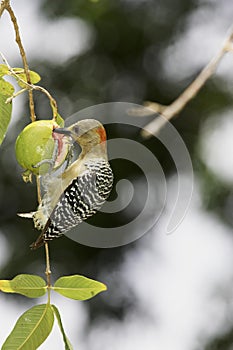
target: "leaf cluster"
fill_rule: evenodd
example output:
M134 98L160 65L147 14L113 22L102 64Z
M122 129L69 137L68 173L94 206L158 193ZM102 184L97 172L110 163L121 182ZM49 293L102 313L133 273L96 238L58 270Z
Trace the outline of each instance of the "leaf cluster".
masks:
M44 342L51 332L54 324L54 317L56 318L61 332L66 350L72 350L73 348L64 330L59 311L56 306L50 303L50 296L47 303L34 306L21 315L12 331L2 346L2 350L32 350L36 349ZM36 298L41 297L47 293L50 295L50 291L53 290L65 297L76 300L86 300L91 298L103 291L107 289L103 283L90 279L80 275L66 276L60 278L55 282L54 286L48 286L43 278L35 275L21 274L10 280L0 280L0 291L7 293L15 293L20 294L29 298Z
M4 64L0 64L0 146L5 136L11 118L12 108L12 99L17 95L25 91L28 87L26 80L26 75L24 69L20 68L10 68ZM4 76L13 76L21 89L15 96L14 94L15 89L13 85L4 79ZM38 83L41 79L38 73L33 71L29 71L31 81L32 85Z

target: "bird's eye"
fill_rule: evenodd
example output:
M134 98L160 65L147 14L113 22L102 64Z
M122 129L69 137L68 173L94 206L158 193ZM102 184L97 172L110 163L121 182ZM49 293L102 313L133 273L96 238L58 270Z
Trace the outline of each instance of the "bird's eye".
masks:
M79 132L79 126L74 126L73 128L73 132L76 134L80 133Z

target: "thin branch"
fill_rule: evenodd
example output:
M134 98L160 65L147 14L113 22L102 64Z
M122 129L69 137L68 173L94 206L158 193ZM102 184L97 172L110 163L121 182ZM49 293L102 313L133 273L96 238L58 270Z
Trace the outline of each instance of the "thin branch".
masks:
M26 91L28 90L26 89L22 89L17 92L12 94L13 95L8 98L7 99L5 103L7 104L12 102L12 100Z
M49 251L49 247L48 242L45 242L45 246L46 262L46 269L45 273L47 278L48 296L48 303L50 303L50 299L51 285L51 273L50 262Z
M30 85L33 90L37 90L44 93L48 98L50 102L50 106L51 106L53 112L53 116L54 118L56 117L58 113L58 109L56 101L48 91L44 88L42 86L30 84Z
M51 275L50 261L49 254L49 249L48 242L45 242L45 246L46 258L46 267L47 283L49 288L51 285L50 277Z
M50 264L49 247L48 242L45 242L45 251L46 263L46 267L45 274L47 279L48 295L48 303L50 303L50 296L51 278L51 269ZM38 176L36 176L37 185L37 189L38 203L40 204L42 200L41 194L41 190L40 177Z
M47 279L48 297L48 303L50 303L51 285L51 269L50 264L49 247L48 242L45 242L45 249L46 267L45 274ZM36 176L37 185L37 189L38 203L40 204L42 200L41 194L41 190L40 177L38 176Z
M9 7L9 1L11 0L2 0L0 4L0 18L2 14L7 7L8 5Z
M27 60L25 51L21 40L19 28L16 17L12 8L10 5L10 0L2 0L0 8L0 17L5 9L9 14L14 27L15 35L15 40L18 46L22 60L25 73L27 82L29 84L31 84L31 81L29 68ZM32 90L28 90L29 98L29 104L31 120L32 122L36 120L34 104L33 96L33 92Z
M58 109L56 101L52 96L46 89L41 86L27 83L27 82L22 79L13 69L9 64L7 60L4 55L0 52L0 56L1 56L3 61L7 66L11 75L15 77L17 81L19 81L25 85L27 90L29 91L32 90L36 90L44 93L48 98L50 102L50 105L52 109L54 118L56 117L58 113ZM8 100L10 101L19 94L23 92L23 90L19 90L21 91L17 93L12 95Z
M161 115L155 119L144 127L142 134L143 137L147 138L156 133L170 120L178 114L186 105L191 99L193 99L206 82L214 73L220 62L225 54L233 50L233 28L231 28L230 32L219 51L211 60L195 79L181 94L178 98L169 105L165 107L153 102L148 102L144 104L151 109L157 113Z

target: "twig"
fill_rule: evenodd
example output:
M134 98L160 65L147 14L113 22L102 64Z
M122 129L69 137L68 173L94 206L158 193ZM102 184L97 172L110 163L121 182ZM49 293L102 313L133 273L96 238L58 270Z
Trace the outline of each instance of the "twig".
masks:
M18 46L22 60L25 73L27 82L29 84L31 84L31 81L29 68L27 60L26 55L22 42L20 35L19 27L13 10L10 5L10 0L2 0L0 10L0 17L5 9L9 14L14 27L15 35L15 40ZM32 122L36 120L34 104L33 96L33 92L32 90L28 90L29 98L29 104L31 120Z
M3 13L7 6L9 6L9 0L2 0L0 4L0 18L2 14Z
M230 32L219 51L211 60L195 79L181 94L178 98L169 105L165 107L156 103L152 102L146 102L145 105L152 110L161 115L155 119L151 122L145 126L142 132L142 136L146 138L150 137L153 134L157 133L164 125L181 111L191 99L193 99L206 82L214 73L218 65L222 59L224 55L228 52L233 51L233 47L232 43L233 39L233 28L231 28Z
M49 254L49 249L48 242L45 242L45 246L46 258L46 269L47 283L49 288L51 285L50 277L51 275L50 261Z
M47 280L48 296L48 303L50 303L50 296L51 278L51 269L50 264L49 247L48 242L45 242L45 248L46 264L46 268L45 272ZM37 189L38 203L40 204L42 199L41 196L41 189L40 180L39 176L36 176L37 185Z
M5 103L7 104L12 102L12 100L18 96L28 90L26 89L22 89L18 91L19 92L14 93L8 98L7 99Z
M47 278L48 297L48 302L50 305L50 301L51 285L51 273L50 262L49 251L49 247L48 242L45 242L45 246L46 262L46 269L45 273Z
M44 93L48 98L50 102L50 105L52 109L53 113L53 118L57 117L58 113L58 109L56 101L48 91L44 88L42 86L30 84L30 85L33 90L37 90Z
M46 89L41 86L27 83L27 82L22 79L13 69L9 64L7 60L4 55L0 52L0 56L1 56L3 61L7 66L11 75L13 75L16 79L17 80L24 84L27 88L27 90L37 90L44 93L48 98L50 102L50 105L52 109L54 118L56 117L58 113L58 109L56 101L52 96ZM9 101L15 97L19 94L23 92L22 90L17 93L12 95L9 99Z
M47 279L48 297L48 303L50 303L50 296L51 288L50 290L51 284L51 269L50 264L49 247L48 242L45 242L45 249L46 267L45 274ZM38 176L36 176L37 185L37 189L38 203L40 204L42 199L41 196L41 192L40 177Z

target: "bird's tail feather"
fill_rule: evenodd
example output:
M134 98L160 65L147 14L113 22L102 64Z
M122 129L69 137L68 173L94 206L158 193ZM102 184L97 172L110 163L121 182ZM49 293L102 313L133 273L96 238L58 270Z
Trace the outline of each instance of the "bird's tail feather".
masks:
M35 213L36 212L30 212L28 213L18 213L16 214L20 217L26 218L33 219L33 217Z

